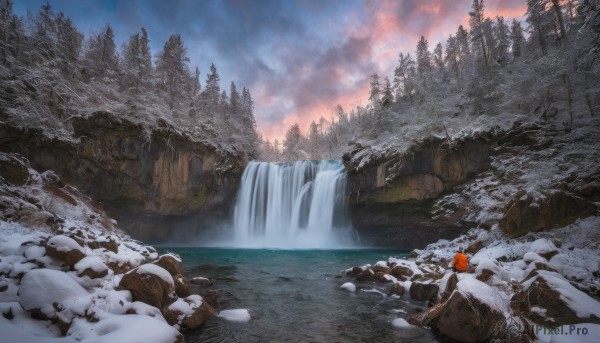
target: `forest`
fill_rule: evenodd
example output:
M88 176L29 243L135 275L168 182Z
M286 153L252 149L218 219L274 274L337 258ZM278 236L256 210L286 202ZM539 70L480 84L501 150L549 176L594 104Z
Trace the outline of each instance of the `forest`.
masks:
M547 121L563 111L571 115L564 125L569 126L580 116L596 116L600 92L596 81L600 76L599 49L600 19L596 13L600 3L593 0L527 0L526 22L499 16L491 18L486 15L484 1L474 0L469 13L469 27L460 26L443 42L431 43L422 35L414 52L400 52L393 76L372 74L370 78L370 93L365 94L368 104L347 110L338 104L330 114L324 114L318 122L313 121L303 134L298 124L290 126L283 141L262 141L263 158L267 160L336 159L356 143L385 151L403 149L414 139L429 135L436 135L449 138L462 132L477 130L482 126L493 127L506 115L528 115Z

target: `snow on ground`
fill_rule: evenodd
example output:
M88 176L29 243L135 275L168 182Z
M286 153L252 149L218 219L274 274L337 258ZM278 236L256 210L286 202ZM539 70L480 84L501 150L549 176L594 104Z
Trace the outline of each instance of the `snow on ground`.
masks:
M560 298L577 316L579 321L587 321L595 317L600 319L600 301L585 292L600 294L600 216L593 216L564 227L542 232L530 233L522 237L511 239L504 235L496 224L488 230L480 228L471 229L465 234L452 240L441 240L415 252L416 258L403 258L389 257L387 267L400 266L414 274L405 281L395 281L403 286L408 293L413 283L435 283L439 284L438 299L441 299L451 276L456 275L458 279L457 290L469 298L474 298L504 314L507 322L520 320L521 313L515 313L510 304L513 297L520 292L527 291L535 280L542 278L550 288L560 294ZM575 340L585 342L595 342L600 325L585 323L581 324L561 326L564 331L580 329L580 335L537 334L540 342L570 342ZM471 269L466 273L455 274L446 269L459 248L466 249ZM545 318L547 309L533 305L531 312ZM404 328L407 323L400 317L391 322L395 327ZM352 275L352 269L346 269L342 275L347 276ZM386 296L381 291L373 289L362 290L365 292L376 292ZM582 328L586 328L589 335L582 335ZM376 263L376 267L385 267L381 261ZM346 289L346 285L353 284L347 281L341 288ZM473 251L469 252L468 248L477 246ZM402 295L393 297L401 299Z
M131 292L117 289L122 273L141 265L141 269L151 271L173 285L172 277L163 269L153 264L143 264L158 259L156 250L132 239L119 230L115 221L107 217L105 213L93 205L91 200L72 187L60 183L57 176L50 171L40 174L27 166L27 161L16 156L0 153L0 160L14 162L11 166L16 165L29 173L27 182L21 185L12 184L0 177L0 314L0 341L15 342L174 342L181 337L179 331L168 324L159 309L138 301L133 302ZM47 255L47 247L64 254L75 251L84 257L77 261L72 269L61 260ZM200 296L192 296L185 299L187 310L202 303ZM60 328L61 323L67 331L64 338ZM93 276L79 276L86 271Z

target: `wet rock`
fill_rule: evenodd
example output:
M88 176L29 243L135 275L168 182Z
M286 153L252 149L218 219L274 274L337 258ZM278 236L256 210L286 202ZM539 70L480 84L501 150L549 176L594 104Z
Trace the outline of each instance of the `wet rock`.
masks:
M444 335L461 342L477 342L489 340L497 329L505 323L503 311L498 308L487 303L485 299L481 299L461 289L461 284L465 284L465 281L458 282L457 287L458 291L453 291L447 301L440 303L420 313L409 316L408 322L414 325L422 326L434 326ZM493 290L488 286L476 280L468 280L470 284L476 284L477 288L485 293L493 294Z
M436 283L428 282L430 283L418 282L412 282L409 290L409 294L413 299L420 300L429 300L433 298L437 297L439 287Z
M175 291L178 297L183 298L187 297L191 295L190 284L190 280L186 277L180 274L178 274L173 276L173 278L175 285Z
M390 282L392 281L385 273L381 272L375 272L373 277L375 281L382 283Z
M402 285L398 283L394 283L391 287L389 291L389 294L392 295L396 295L400 296L404 295L405 291L405 289Z
M203 277L195 277L190 280L191 284L197 285L201 287L208 287L212 286L214 282L211 280L207 278Z
M591 306L585 309L581 308L577 308L573 302L578 298L580 303L597 304L596 300L572 286L569 282L556 273L542 270L538 270L527 280L523 282L523 288L514 295L511 300L511 306L515 312L523 313L524 316L536 323L548 326L554 326L558 323L562 325L566 324L589 323L600 323L600 306Z
M361 281L374 281L375 279L375 274L372 269L368 268L362 272L358 275L356 276L356 280Z
M390 268L386 266L376 265L372 267L372 268L375 273L380 272L385 274L389 274L390 270Z
M119 286L120 289L130 291L134 301L140 301L158 308L162 308L167 304L171 303L174 299L175 286L172 278L165 269L153 264L146 264L132 270L125 274L121 280Z
M393 267L390 272L391 275L397 278L410 278L414 273L411 268L397 265L398 266Z
M163 308L162 311L165 318L170 325L180 325L182 329L187 329L191 330L196 329L202 325L206 320L212 316L216 315L216 311L205 301L198 295L193 295L180 299Z

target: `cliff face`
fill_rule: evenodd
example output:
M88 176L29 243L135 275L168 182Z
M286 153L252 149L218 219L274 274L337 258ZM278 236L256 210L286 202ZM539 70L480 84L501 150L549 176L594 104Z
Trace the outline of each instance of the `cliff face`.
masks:
M169 233L171 227L179 221L189 221L190 217L210 212L212 218L226 215L233 201L245 163L245 156L242 152L224 150L204 142L197 142L177 131L167 123L161 122L152 129L116 117L106 112L96 112L87 118L75 118L72 122L74 135L70 140L47 137L38 129L20 129L1 124L0 129L0 148L4 151L18 153L27 157L35 168L43 170L52 169L65 180L104 204L109 213L119 221L122 227L137 238L147 240L164 239Z
M366 243L403 248L420 248L439 239L452 239L472 227L489 229L496 225L508 237L519 237L531 232L543 231L568 225L580 219L599 214L597 203L600 192L600 168L596 162L600 160L598 120L594 119L590 125L583 123L575 127L561 128L551 124L523 123L517 122L509 129L471 136L452 141L450 145L440 139L430 138L414 144L403 154L375 154L372 149L358 146L344 157L349 179L348 193L353 224Z
M365 241L372 244L410 248L421 246L441 238L451 238L459 234L463 228L455 222L460 218L461 211L456 211L455 216L441 220L432 219L432 208L435 200L442 194L467 181L469 177L485 169L489 161L491 143L488 137L482 135L452 142L450 146L441 139L433 137L414 145L403 154L394 156L378 156L361 165L354 165L352 157L367 148L359 146L343 157L348 173L348 194L350 202L352 222Z

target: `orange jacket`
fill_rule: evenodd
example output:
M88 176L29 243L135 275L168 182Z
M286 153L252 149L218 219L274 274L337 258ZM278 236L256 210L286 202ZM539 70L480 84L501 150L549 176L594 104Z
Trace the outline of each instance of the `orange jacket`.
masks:
M451 266L456 268L457 270L462 271L466 271L468 268L468 260L467 256L462 253L457 253L455 256Z

